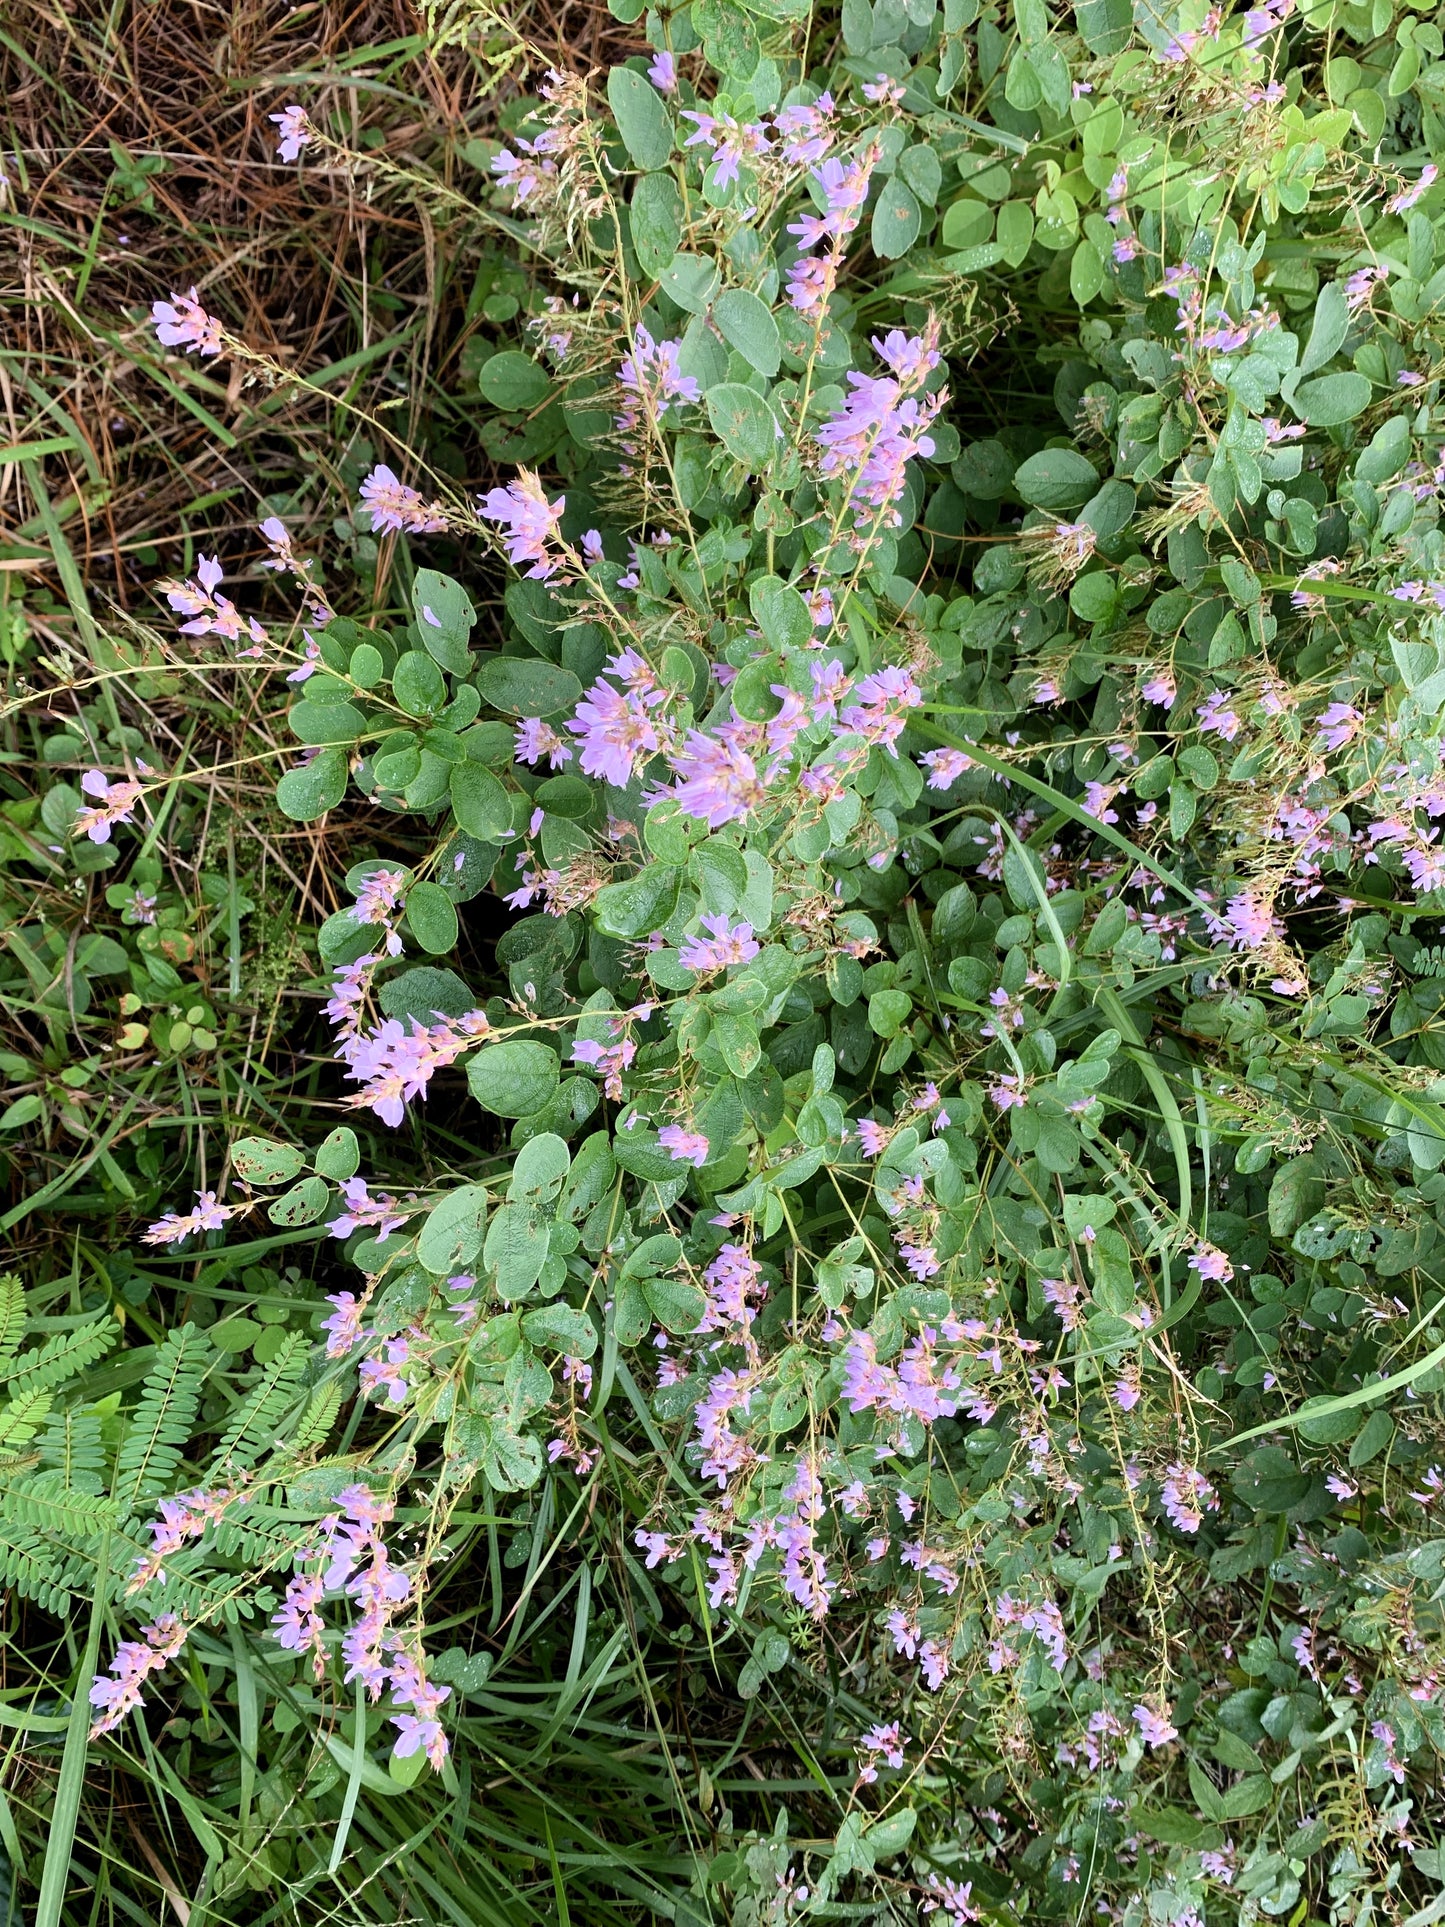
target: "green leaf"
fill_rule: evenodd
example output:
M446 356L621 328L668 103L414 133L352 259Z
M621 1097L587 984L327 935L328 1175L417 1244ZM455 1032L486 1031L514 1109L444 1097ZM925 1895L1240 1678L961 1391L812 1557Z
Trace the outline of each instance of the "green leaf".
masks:
M329 1133L318 1148L313 1159L313 1168L320 1177L339 1183L355 1175L360 1165L360 1148L355 1132L348 1126L338 1126Z
M769 377L777 374L781 364L781 344L777 324L770 310L756 294L740 288L728 288L717 298L712 312L713 319L724 338L758 372Z
M749 586L749 606L767 641L777 650L806 647L813 633L813 617L801 592L774 576L762 576Z
M1335 355L1344 343L1350 324L1350 311L1342 288L1337 282L1328 282L1321 288L1316 300L1312 328L1298 365L1298 376L1304 377L1324 367Z
M427 881L414 885L406 898L406 917L412 933L423 950L431 954L445 954L455 948L459 937L458 915L452 899L435 883Z
M248 1137L239 1140L231 1146L231 1162L237 1176L248 1183L270 1185L286 1183L295 1178L305 1165L305 1154L300 1149L262 1138Z
M498 1294L506 1300L517 1300L530 1292L539 1278L549 1250L549 1229L527 1206L505 1203L496 1210L486 1234L483 1256L487 1270L495 1274Z
M538 1307L524 1314L521 1321L522 1332L528 1343L540 1347L545 1347L575 1358L590 1358L596 1350L597 1334L592 1322L584 1313L564 1304L554 1303Z
M662 275L672 261L682 234L684 213L681 194L671 172L642 174L635 185L630 208L630 229L634 249L644 273L654 279Z
M647 1276L642 1279L642 1290L647 1303L658 1323L671 1333L684 1334L696 1330L706 1312L706 1296L701 1287L690 1282L669 1277Z
M1371 381L1361 373L1350 371L1335 373L1304 382L1292 391L1291 405L1299 418L1313 426L1325 427L1339 425L1355 418L1369 405L1373 391Z
M288 724L298 741L310 745L350 744L357 740L366 728L366 719L362 712L351 703L343 701L319 701L303 699L294 706L287 718Z
M1074 0L1074 15L1079 33L1090 53L1097 58L1104 58L1122 52L1129 42L1133 27L1133 12L1130 0Z
M688 253L678 253L658 278L662 289L678 307L689 313L702 314L707 310L716 292L720 276L714 262Z
M325 1180L318 1176L310 1176L268 1205L268 1217L272 1223L287 1228L300 1227L316 1222L328 1208L331 1194Z
M495 407L506 412L520 412L534 410L545 400L552 387L551 376L534 358L518 350L508 349L494 354L482 365L478 379L482 396Z
M411 649L401 655L392 676L392 693L398 705L412 717L428 718L440 711L446 703L446 685L442 672L430 655Z
M872 247L876 255L885 260L900 259L915 246L921 230L921 214L917 199L902 179L895 175L887 181L874 209L871 228Z
M424 568L416 573L412 587L412 605L417 629L427 650L442 667L456 675L466 675L471 668L472 658L468 644L476 613L464 589L454 579Z
M544 1132L530 1139L521 1148L514 1162L507 1200L514 1202L548 1203L557 1196L565 1181L571 1165L571 1154L565 1141L555 1134Z
M868 1025L877 1036L888 1038L896 1036L911 1014L912 1001L908 993L900 990L886 989L874 993L868 998Z
M1027 256L1033 240L1035 225L1033 210L1027 201L1009 200L998 209L996 237L1005 261L1012 267L1019 267Z
M781 431L767 400L740 383L722 383L710 390L704 398L710 423L729 453L746 467L755 472L769 465L781 440Z
M597 927L606 935L623 939L646 937L666 923L676 904L683 874L682 869L653 862L632 878L624 882L605 886L594 901L593 912Z
M559 1080L559 1060L553 1050L535 1041L517 1039L489 1045L467 1063L467 1080L472 1095L486 1110L503 1117L524 1117L541 1110L555 1093Z
M914 144L906 148L899 158L898 170L917 198L930 207L935 206L942 183L942 166L938 155L930 146Z
M668 160L673 146L673 126L661 96L644 74L628 67L614 67L609 74L607 85L608 99L625 147L634 164L645 173L664 167Z
M427 1271L438 1277L446 1277L466 1269L482 1249L488 1202L486 1190L478 1185L468 1185L449 1194L438 1202L427 1215L418 1238L417 1257Z
M452 812L463 831L481 840L494 842L510 831L512 823L511 801L509 794L497 777L479 763L466 762L452 765L449 781Z
M494 1420L491 1444L483 1460L484 1474L494 1489L503 1492L529 1489L541 1477L544 1461L542 1446L531 1434L519 1434L501 1420Z
M1013 487L1022 498L1032 506L1051 512L1058 512L1077 508L1094 496L1099 487L1099 476L1093 464L1075 450L1068 448L1049 448L1040 451L1020 464L1013 477Z
M344 748L324 748L308 763L285 772L277 786L277 803L284 814L294 821L313 821L340 803L346 792L349 773L349 758Z
M574 709L582 695L582 686L576 675L569 670L536 657L492 656L481 663L474 679L483 700L495 708L521 716L548 718Z
M440 1016L459 1017L476 1008L478 1000L464 980L451 970L422 965L408 970L384 984L380 992L379 1000L384 1016L408 1021L414 1019L425 1025L434 1024Z

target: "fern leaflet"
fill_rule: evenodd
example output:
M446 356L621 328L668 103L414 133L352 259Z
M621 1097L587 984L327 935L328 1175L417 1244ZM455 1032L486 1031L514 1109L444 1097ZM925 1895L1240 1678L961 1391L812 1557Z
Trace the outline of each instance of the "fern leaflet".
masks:
M299 1454L322 1442L330 1432L341 1405L343 1394L340 1382L334 1381L319 1387L313 1394L290 1445L291 1452Z
M79 1375L108 1351L118 1335L119 1325L107 1314L71 1331L55 1335L44 1344L22 1354L15 1362L8 1379L11 1397L33 1390L53 1389Z
M249 1468L275 1440L277 1427L292 1402L309 1347L309 1339L301 1333L290 1332L262 1378L234 1414L221 1441L204 1483L214 1484L218 1473Z
M0 1410L0 1446L13 1450L17 1446L28 1442L42 1426L52 1402L52 1395L48 1390L32 1389L9 1400Z
M21 1280L15 1273L0 1274L0 1369L8 1362L18 1347L26 1325L27 1311Z
M158 1350L155 1361L143 1384L118 1455L114 1489L123 1515L135 1512L146 1499L172 1486L192 1430L209 1353L209 1343L193 1324L188 1324L170 1333Z

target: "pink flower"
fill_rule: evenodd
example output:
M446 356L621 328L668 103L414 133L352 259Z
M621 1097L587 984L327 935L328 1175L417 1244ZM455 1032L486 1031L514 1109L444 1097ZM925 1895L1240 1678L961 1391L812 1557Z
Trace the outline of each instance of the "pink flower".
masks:
M744 921L730 927L726 914L703 917L699 920L710 936L693 935L685 940L679 951L679 961L685 968L696 971L714 971L745 963L760 954L760 945L754 940L752 925Z
M668 1150L673 1160L687 1162L699 1168L706 1163L709 1153L709 1142L706 1136L677 1125L667 1125L658 1130L659 1143Z
M151 1225L143 1235L142 1242L155 1245L176 1243L200 1232L218 1229L233 1215L250 1207L245 1203L227 1206L220 1206L213 1191L199 1191L197 1195L197 1206L186 1215L167 1214Z
M360 488L361 506L370 513L373 533L437 533L447 528L447 521L438 504L425 504L417 491L403 484L387 465L379 463L363 481Z
M1178 1730L1171 1722L1172 1707L1165 1703L1160 1709L1141 1703L1134 1707L1133 1716L1147 1745L1155 1749L1163 1747L1178 1738Z
M555 534L566 504L564 496L549 505L537 475L520 468L516 479L502 488L493 488L480 501L481 515L504 526L503 540L509 560L517 566L530 561L526 574L531 579L546 579L556 572L561 559L548 553L546 545Z
M297 160L303 147L311 143L314 137L304 107L293 103L280 112L271 114L269 118L278 128L278 155L281 161L288 164Z
M1161 1503L1167 1516L1178 1530L1192 1534L1199 1530L1205 1510L1218 1508L1218 1498L1214 1488L1202 1474L1194 1468L1173 1462L1169 1467L1161 1488Z
M1198 1274L1202 1280L1228 1282L1234 1277L1234 1270L1226 1254L1218 1248L1202 1241L1196 1251L1188 1260L1188 1266Z
M221 354L224 346L224 322L207 313L199 304L197 289L193 286L185 296L172 292L170 302L155 301L152 306L151 320L162 346L179 346L187 352L195 348L204 358Z
M974 766L972 761L964 752L950 748L943 748L921 753L916 760L928 773L928 788L936 790L946 790L961 775Z
M142 794L142 785L137 781L125 778L110 784L100 770L92 769L83 774L79 787L87 795L97 799L97 806L89 809L82 808L75 819L75 832L85 834L93 843L104 843L110 840L111 825L120 822L129 822L136 803Z
M515 753L517 760L533 766L545 756L551 768L558 769L571 760L572 748L547 722L537 718L523 718L517 728L515 739Z
M1402 190L1385 203L1387 213L1396 215L1403 214L1415 206L1438 177L1439 170L1436 164L1430 163L1423 168L1414 185Z

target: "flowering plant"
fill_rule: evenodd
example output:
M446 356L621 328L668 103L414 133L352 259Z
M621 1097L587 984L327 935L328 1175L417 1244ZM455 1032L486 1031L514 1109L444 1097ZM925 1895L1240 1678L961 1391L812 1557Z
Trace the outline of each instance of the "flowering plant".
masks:
M353 1269L274 1407L319 1415L281 1446L166 1499L131 1583L160 1605L169 1576L192 1584L96 1682L97 1733L113 1730L216 1600L201 1576L249 1511L255 1594L281 1648L387 1705L405 1772L448 1771L448 1689L427 1672L426 1599L462 1504L607 1503L618 1521L615 1582L637 1618L705 1638L744 1700L825 1677L836 1710L809 1700L808 1758L834 1807L825 1843L731 1832L694 1869L745 1920L910 1901L945 1921L1098 1911L1132 1921L1437 1910L1444 1865L1420 1797L1441 1723L1441 1494L1445 1063L1437 1032L1445 678L1438 242L1441 32L1416 11L1112 6L852 5L822 55L803 7L699 4L645 21L651 47L600 77L553 72L490 166L491 192L544 290L477 377L515 458L503 479L469 499L400 445L361 482L356 522L404 556L410 608L341 614L280 518L261 531L297 607L285 625L240 611L218 557L165 590L186 642L293 685L281 810L301 822L367 808L375 844L317 937L342 1124L315 1151L264 1138L234 1145L229 1186L150 1227L153 1245L214 1236L265 1199L274 1224L325 1227ZM105 842L163 779L141 767L86 775L72 829ZM155 304L161 343L212 358L243 348L192 292ZM1029 315L1030 401L990 422L981 375ZM303 165L329 137L288 104L280 152ZM374 1177L394 1135L419 1150L410 1187ZM513 912L486 963L471 936L488 897ZM504 621L480 620L472 596L505 558ZM400 1550L387 1527L405 1504L425 1519Z

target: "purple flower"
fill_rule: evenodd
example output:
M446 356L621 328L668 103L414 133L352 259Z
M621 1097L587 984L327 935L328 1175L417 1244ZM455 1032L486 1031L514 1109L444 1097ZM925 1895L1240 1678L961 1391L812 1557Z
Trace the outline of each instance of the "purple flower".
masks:
M676 91L677 83L675 60L673 54L666 50L659 50L647 70L649 78L657 89L665 94L670 94Z
M662 750L663 740L654 711L665 701L665 693L633 677L633 685L625 691L599 677L588 692L566 727L579 738L579 758L582 771L621 788L629 784L637 763Z
M1323 747L1334 751L1342 748L1355 737L1364 719L1359 711L1346 703L1332 703L1321 713L1317 723L1319 741Z
M1353 313L1368 304L1376 286L1387 278L1389 270L1384 263L1364 266L1349 276L1344 285L1344 290L1347 308Z
M269 118L278 128L278 155L281 161L288 164L298 159L302 148L312 142L314 135L303 107L293 103L280 112L271 114Z
M682 373L679 366L680 340L656 341L640 322L635 330L632 352L622 360L618 372L618 382L647 403L656 416L661 416L671 401L689 404L700 402L701 395L697 379ZM624 429L633 425L634 415L629 409L618 420L618 425Z
M702 143L711 149L714 185L724 189L738 179L741 161L766 156L771 146L762 122L740 125L727 114L711 115L698 111L684 110L682 118L693 122L696 130L683 144L689 148Z
M503 488L492 489L479 501L482 515L501 524L506 531L503 538L509 560L517 566L530 561L526 574L531 579L547 579L558 569L560 559L547 553L546 544L556 531L566 504L564 496L549 505L538 478L527 469L519 469L517 479Z
M491 170L512 193L512 207L520 207L533 197L542 197L545 186L556 178L556 163L539 152L539 144L518 138L519 155L503 148L492 161Z
M121 779L111 784L98 768L86 771L79 782L83 793L97 800L97 807L79 810L73 828L94 843L109 842L112 824L131 821L133 810L142 793L142 784L132 779Z
M766 799L766 788L753 757L739 739L740 731L735 718L712 735L690 730L682 748L670 761L678 780L671 793L683 813L717 828L733 820L743 820Z
M337 1309L322 1321L321 1329L328 1334L326 1356L337 1358L346 1356L355 1346L361 1334L361 1310L353 1294L348 1292L327 1295L326 1301Z
M1241 726L1239 717L1229 705L1231 699L1224 691L1213 691L1196 711L1196 718L1201 732L1217 732L1225 742L1232 742L1238 733Z
M774 115L774 130L780 138L779 150L783 159L791 165L810 165L824 158L834 134L832 119L836 106L830 94L824 91L812 104L803 103L784 106Z
M1218 1507L1218 1497L1209 1481L1197 1469L1177 1463L1171 1463L1161 1487L1161 1503L1166 1515L1179 1531L1193 1534L1199 1530L1204 1511Z
M124 1641L118 1644L110 1673L96 1678L88 1691L91 1705L102 1710L90 1729L89 1737L93 1740L110 1731L142 1703L142 1687L149 1675L160 1671L183 1649L190 1628L174 1613L164 1613L152 1624L142 1628L140 1641Z
M425 504L417 491L401 483L389 466L379 463L363 481L360 488L361 504L370 514L373 533L437 533L447 528L447 521L438 503Z
M1386 212L1396 215L1403 214L1414 207L1438 177L1439 170L1436 164L1430 163L1423 168L1414 185L1402 190L1386 202Z
M1225 1252L1202 1240L1196 1251L1188 1260L1188 1266L1203 1279L1209 1281L1229 1282L1234 1277L1234 1270Z
M196 1208L184 1215L169 1213L151 1225L143 1235L142 1242L155 1245L176 1243L200 1232L218 1229L234 1214L249 1208L246 1204L223 1206L217 1203L216 1194L211 1191L198 1191Z
M894 374L880 377L848 372L850 391L839 408L819 427L815 438L823 453L819 468L824 475L844 474L849 478L848 498L860 528L876 520L887 526L897 526L900 519L894 506L906 485L906 464L916 456L932 456L935 444L927 429L946 399L945 391L920 399L908 391L919 387L938 358L936 335L932 328L921 337L910 338L897 331L873 345Z
M1178 1730L1171 1722L1172 1708L1166 1703L1159 1708L1140 1703L1133 1708L1133 1717L1146 1744L1151 1748L1160 1748L1178 1738Z
M597 1071L603 1078L605 1094L614 1101L621 1101L624 1095L622 1077L634 1058L637 1047L635 1041L630 1038L622 1038L610 1044L604 1044L595 1040L577 1039L572 1046L572 1061L585 1064Z
M155 301L152 306L151 319L161 345L181 347L187 352L195 348L204 358L221 354L224 344L224 323L209 314L199 305L197 289L193 286L186 295L171 294L170 302Z
M673 1160L687 1162L699 1168L706 1163L710 1150L708 1138L701 1133L690 1131L679 1125L668 1125L661 1128L658 1133L659 1143L668 1150Z
M534 766L544 755L553 769L560 768L571 760L572 752L570 745L546 722L537 718L522 718L515 735L515 753L517 760Z
M727 915L704 916L699 920L710 936L694 935L686 939L679 951L679 962L690 970L705 972L723 969L748 962L760 953L760 945L754 940L752 925L744 921L730 927Z

